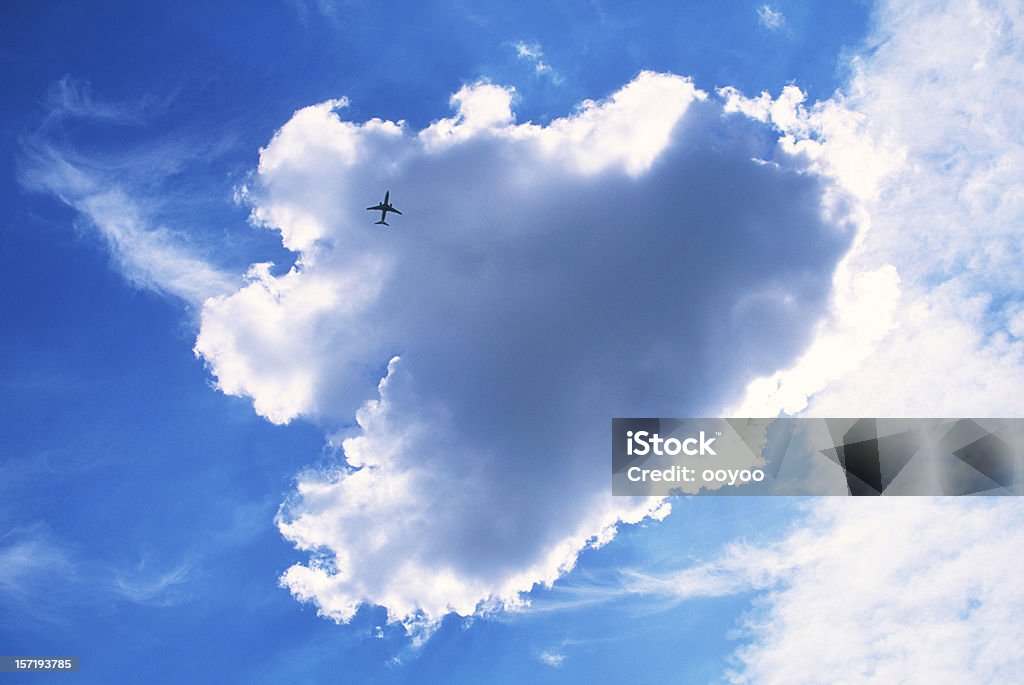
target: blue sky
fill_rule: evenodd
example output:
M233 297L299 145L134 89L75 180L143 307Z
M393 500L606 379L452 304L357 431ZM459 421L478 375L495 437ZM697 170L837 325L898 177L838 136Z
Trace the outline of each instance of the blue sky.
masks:
M1019 633L1024 590L1013 563L1024 551L1024 514L1015 503L841 503L789 498L698 498L659 503L611 498L605 432L611 415L1020 416L1024 359L1019 190L1021 107L1009 96L1024 80L1024 20L1008 8L954 3L443 3L292 2L252 4L25 3L0 9L0 68L5 89L0 144L0 653L79 655L78 682L826 682L892 682L933 669L977 682L1008 682L1021 673L1020 655L983 646ZM386 234L366 231L361 214L388 188L403 214ZM935 616L937 629L910 647L909 631ZM894 591L910 576L926 591L907 598Z

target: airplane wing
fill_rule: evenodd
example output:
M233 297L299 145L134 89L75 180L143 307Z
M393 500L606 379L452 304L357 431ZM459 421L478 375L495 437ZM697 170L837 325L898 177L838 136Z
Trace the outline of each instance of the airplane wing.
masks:
M384 206L379 204L379 205L366 208L368 210L373 210L380 211L385 209Z
M397 214L401 215L402 213L396 209L392 208L389 211L393 212Z

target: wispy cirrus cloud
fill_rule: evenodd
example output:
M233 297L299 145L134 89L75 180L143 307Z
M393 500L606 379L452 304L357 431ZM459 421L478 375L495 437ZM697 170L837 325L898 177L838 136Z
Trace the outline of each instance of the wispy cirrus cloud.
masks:
M186 558L170 564L151 557L144 557L135 563L117 565L85 558L76 544L57 535L44 522L34 523L9 529L0 536L0 602L6 610L0 614L0 624L32 622L47 624L61 624L65 622L68 607L108 604L112 601L159 607L176 605L191 599L188 589L195 577L195 566L191 559Z
M151 559L144 557L133 566L116 572L111 582L112 592L130 601L138 604L158 606L168 606L182 602L190 598L185 589L194 578L195 570L192 560L184 559L168 567L155 566Z
M199 306L207 297L235 290L240 279L215 267L207 252L200 249L194 236L167 226L159 217L161 209L174 200L140 188L158 188L162 179L179 171L188 158L198 153L179 145L157 143L150 149L83 154L60 135L61 128L70 118L91 126L141 126L148 106L145 102L114 103L97 97L88 83L66 76L48 87L47 108L39 128L22 138L17 177L24 188L51 194L78 213L82 227L93 229L104 239L119 271L135 286L175 296Z
M544 54L541 45L537 43L528 43L521 40L515 42L514 46L518 58L532 64L536 74L546 76L551 79L554 83L561 83L563 79L544 59Z
M55 583L52 579L74 573L74 565L65 551L55 543L45 526L38 524L9 530L0 535L0 590L5 596L5 600L31 603L38 595L39 589Z
M563 654L551 651L543 651L537 657L540 662L548 666L555 668L561 667L565 662L566 658Z
M86 166L77 164L55 147L34 147L26 156L26 164L22 167L21 180L26 187L52 193L78 212L88 225L97 230L107 244L119 271L136 286L177 296L194 305L199 305L208 297L233 291L239 279L214 267L194 248L186 235L154 222L134 197L115 185L111 186L102 179L102 173L91 173Z
M774 8L767 4L757 7L757 12L759 24L769 30L774 31L779 31L785 27L785 15L779 10Z
M55 124L67 119L83 119L106 122L121 125L134 125L141 124L146 107L144 102L127 102L115 103L96 97L89 82L76 79L68 74L59 80L50 84L46 92L47 116L43 126Z

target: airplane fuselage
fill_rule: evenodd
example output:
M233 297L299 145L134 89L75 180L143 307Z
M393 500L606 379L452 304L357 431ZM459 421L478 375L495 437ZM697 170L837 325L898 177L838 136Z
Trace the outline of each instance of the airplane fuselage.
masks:
M388 211L399 215L403 214L399 210L395 209L389 200L390 191L386 191L385 197L382 203L372 207L367 208L368 211L381 211L381 219L374 224L382 224L386 226L390 225L385 221Z

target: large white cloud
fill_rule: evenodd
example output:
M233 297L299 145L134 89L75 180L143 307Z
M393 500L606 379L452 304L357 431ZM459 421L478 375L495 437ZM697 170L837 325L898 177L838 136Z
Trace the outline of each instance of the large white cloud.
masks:
M645 72L612 96L544 126L514 122L511 90L485 83L466 85L451 98L457 113L415 133L399 121L344 122L342 99L300 109L261 152L258 176L248 190L255 220L280 231L285 245L300 254L296 266L279 275L268 265L254 265L246 288L206 302L196 346L225 392L251 397L257 412L278 423L304 416L337 431L331 441L344 452L336 467L302 474L278 521L284 535L312 556L288 570L281 581L332 619L348 620L362 602L386 606L392 620L427 623L450 611L464 613L517 602L520 593L569 569L584 546L609 540L616 523L667 512L658 500L611 498L607 438L611 416L713 414L753 376L783 366L802 348L825 304L834 268L855 233L852 195L814 170L806 156L780 149L767 125L726 111L683 77ZM402 215L383 230L365 210L389 188Z
M830 316L796 364L751 383L736 413L802 412L822 416L1020 416L1024 409L1024 328L1021 324L1024 148L1020 133L1024 104L1012 95L1024 89L1024 10L1017 4L986 2L921 2L891 0L875 7L875 32L846 92L808 109L802 106L799 91L789 88L779 97L746 98L729 91L731 108L777 125L790 149L800 149L861 199L865 230L837 272ZM737 652L736 682L767 683L841 682L1017 682L1024 670L1017 644L1024 638L1024 587L1018 570L1024 547L1024 516L1016 500L922 502L908 500L817 502L802 525L784 542L759 549L735 546L717 562L687 570L672 578L645 579L644 589L674 585L684 596L734 592L740 588L771 588L748 627L749 642ZM854 127L861 131L854 139L844 137Z
M731 682L764 684L841 683L1016 683L1024 669L1024 656L1018 646L1024 637L1020 611L1024 603L1024 579L1019 571L1019 556L1011 552L1024 548L1024 507L1016 500L999 501L911 498L844 499L830 498L811 502L804 514L780 540L758 546L734 542L717 558L670 575L629 575L628 592L685 599L721 596L754 589L767 591L743 621L742 634L747 638L727 676Z
M741 666L732 678L734 682L774 683L1015 682L1024 671L1024 657L1016 646L1024 639L1020 610L1024 603L1024 579L1019 572L1019 556L1007 552L1024 548L1024 510L1018 502L972 502L884 499L867 502L828 500L815 504L811 526L798 530L778 548L770 549L780 566L790 565L781 583L767 598L761 614L751 617L748 627L755 638L738 653Z
M1024 280L1024 190L1024 146L1020 134L1024 103L1011 95L1024 89L1024 15L1018 5L986 2L881 2L875 9L876 30L866 55L854 61L854 76L843 94L805 110L797 88L787 88L779 98L746 99L730 92L732 107L773 123L787 135L782 143L805 153L861 198L868 229L836 275L832 316L798 363L752 384L736 412L741 415L804 411L818 415L948 415L1003 416L1024 413L1024 340L1018 320Z

